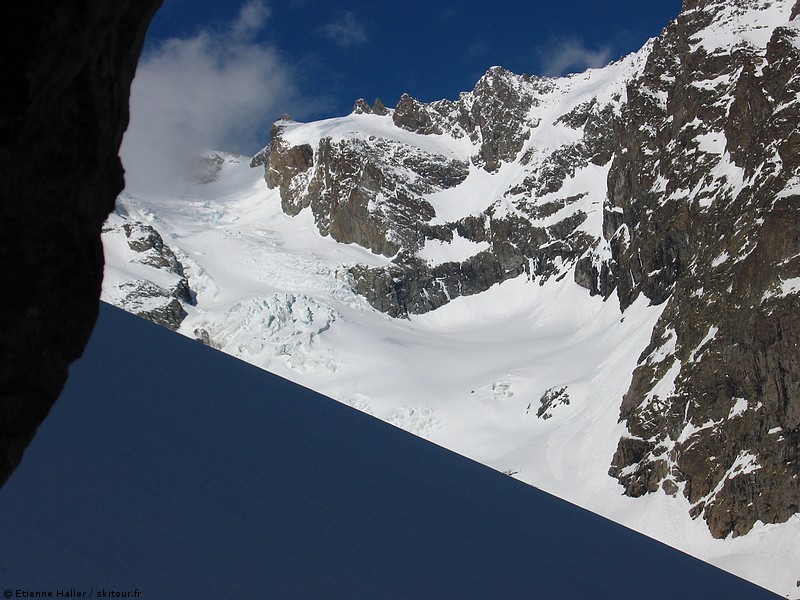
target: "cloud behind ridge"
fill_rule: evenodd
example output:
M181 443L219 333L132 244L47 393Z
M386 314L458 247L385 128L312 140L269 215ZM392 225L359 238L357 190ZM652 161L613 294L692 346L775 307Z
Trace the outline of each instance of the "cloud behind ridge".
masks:
M351 11L346 11L341 18L322 27L322 33L327 37L333 41L340 47L345 48L362 43L367 41L368 37L365 28L357 20Z
M211 150L226 150L251 155L267 142L268 127L298 97L292 71L273 46L258 39L270 17L270 7L261 0L251 0L243 5L237 18L216 28L209 27L188 38L170 38L144 54L132 86L130 103L131 119L120 152L126 171L127 190L135 192L169 191L194 174L200 156Z
M581 72L589 68L598 68L606 65L613 59L613 53L610 47L604 46L593 49L587 47L582 41L570 38L553 41L538 51L538 55L540 63L540 74L550 76L561 76L570 73Z

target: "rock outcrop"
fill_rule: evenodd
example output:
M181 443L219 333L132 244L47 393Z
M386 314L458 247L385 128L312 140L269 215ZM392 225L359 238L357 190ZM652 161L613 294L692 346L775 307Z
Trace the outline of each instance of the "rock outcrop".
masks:
M618 296L624 308L640 294L666 305L622 404L621 415L631 435L621 440L610 471L623 485L626 493L635 497L665 487L680 488L716 537L746 534L756 522L781 523L800 510L800 319L800 188L798 184L800 149L796 125L800 118L800 23L789 21L788 4L783 7L788 24L773 29L764 48L745 40L730 47L717 45L709 31L734 29L738 19L753 20L769 7L764 2L687 2L684 11L659 40L641 77L630 84L628 102L620 119L622 151L617 153L609 178L608 218L618 225L611 238Z
M4 8L4 28L0 41L4 90L0 120L0 161L4 171L0 183L0 220L5 225L0 264L5 281L0 307L0 457L0 484L8 478L65 384L69 364L80 356L96 319L103 271L103 253L100 241L101 228L123 186L123 172L117 152L128 121L128 94L148 24L161 0L122 0L111 3L62 3L46 7L19 2Z
M433 228L424 224L434 216L433 207L421 196L459 185L468 175L468 166L464 162L426 152L398 141L377 138L365 139L343 139L323 138L314 148L309 144L292 145L283 139L282 132L291 122L283 120L274 126L266 166L266 180L270 187L280 189L283 211L293 216L310 206L320 232L342 243L356 243L378 254L393 256L402 248L419 249L426 238L441 235Z
M396 108L383 115L361 100L355 103L354 115L378 117L376 134L326 136L301 142L293 133L303 126L285 118L274 125L270 144L252 160L251 166L264 166L267 185L280 191L283 212L293 216L310 206L320 233L343 243L354 243L394 259L388 267L376 268L357 266L351 269L357 291L379 310L398 317L435 310L456 297L483 292L495 284L524 273L544 281L553 276L562 277L578 261L582 266L575 279L594 292L608 297L614 287L608 280L608 265L600 265L603 274L591 272L595 265L588 253L600 243L584 226L589 210L598 211L600 200L585 186L565 192L564 184L589 167L607 168L613 154L613 117L620 102L620 93L574 106L570 91L578 82L517 75L493 66L470 93L462 94L457 102L441 101L426 105L404 94ZM448 190L452 195L476 168L492 174L514 161L521 166L522 176L513 179L483 211L456 219L441 219L428 199ZM469 256L445 260L426 260L426 247L452 245L455 237L474 245L476 251ZM527 143L541 125L568 130L566 137L576 141L543 149ZM403 132L422 137L452 140L433 151L426 142L414 145ZM553 105L569 107L562 113L553 110ZM393 134L386 127L402 131Z
M121 238L128 247L129 263L144 266L138 278L118 282L105 280L104 285L105 293L114 299L116 305L130 312L173 330L177 330L187 315L185 306L195 306L195 293L191 290L184 265L153 226L141 221L124 217L116 211L113 217L108 220L103 230L104 244L112 244L114 237Z

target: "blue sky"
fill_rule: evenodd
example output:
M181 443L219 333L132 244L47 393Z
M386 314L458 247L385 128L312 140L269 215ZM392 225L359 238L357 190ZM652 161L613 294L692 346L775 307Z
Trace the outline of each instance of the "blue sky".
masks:
M641 47L648 38L656 36L680 10L681 0L619 0L613 3L579 0L552 0L496 2L406 0L400 4L356 1L334 3L318 0L212 2L205 0L166 0L151 26L131 99L132 123L121 154L131 179L147 177L190 149L221 149L251 154L267 143L270 124L286 112L301 121L348 114L356 98L379 98L392 107L404 91L426 102L442 98L456 99L460 91L468 91L489 66L500 65L518 73L558 75L603 65Z

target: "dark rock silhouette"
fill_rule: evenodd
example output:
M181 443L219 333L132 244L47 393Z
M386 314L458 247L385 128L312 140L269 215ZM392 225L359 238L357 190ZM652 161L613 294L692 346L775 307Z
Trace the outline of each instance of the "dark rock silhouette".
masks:
M80 356L96 321L104 261L100 237L101 227L125 184L118 151L128 120L128 95L147 28L162 0L120 0L116 2L66 2L44 8L36 4L16 3L4 8L0 58L4 91L0 114L0 221L3 225L3 242L0 248L0 269L4 278L0 308L0 484L6 481L63 387L70 363Z

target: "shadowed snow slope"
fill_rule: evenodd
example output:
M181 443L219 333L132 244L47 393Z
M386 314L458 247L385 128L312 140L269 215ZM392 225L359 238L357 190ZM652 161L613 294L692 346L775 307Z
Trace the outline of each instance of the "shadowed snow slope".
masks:
M0 580L5 589L54 592L58 589L140 591L143 598L304 597L347 598L486 598L490 597L711 598L771 597L769 593L679 552L327 398L104 304L100 319L84 358L74 365L66 391L30 447L25 462L0 493Z
M703 520L689 518L690 504L682 494L653 493L641 498L629 498L607 470L626 426L619 421L621 401L665 305L651 306L642 295L622 313L618 301L591 296L568 276L544 280L524 274L495 285L481 294L457 297L435 311L398 320L376 311L354 292L348 268L357 263L379 267L390 261L354 244L342 244L318 234L309 209L291 218L281 211L278 191L267 189L260 174L241 157L223 155L216 182L189 188L185 197L156 196L145 198L123 193L104 235L107 262L103 299L130 311L133 304L145 306L143 317L155 312L149 303L161 302L160 322L178 314L177 331L438 444L775 591L796 594L795 582L800 578L800 518L781 525L758 523L750 535L714 540ZM182 300L183 315L169 308L179 301L181 279L188 283L193 304Z

